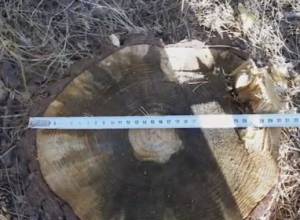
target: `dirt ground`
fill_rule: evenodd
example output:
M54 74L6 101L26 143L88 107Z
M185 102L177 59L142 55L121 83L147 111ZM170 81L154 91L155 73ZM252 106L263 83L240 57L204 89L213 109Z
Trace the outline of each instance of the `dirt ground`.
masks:
M106 54L114 48L151 38L161 39L164 44L176 43L183 40L198 39L209 45L224 45L237 48L247 54L260 66L271 63L285 70L290 87L282 94L289 102L289 109L293 112L298 111L299 100L300 42L300 7L299 0L246 0L242 1L232 0L113 0L33 0L29 1L15 0L0 0L0 147L0 219L51 219L53 212L62 219L76 219L69 207L53 195L45 185L41 184L38 168L38 164L32 163L30 159L34 155L34 149L24 149L24 140L32 143L34 136L26 127L28 116L33 114L33 107L40 101L49 99L54 84L62 85L67 81L69 74L68 68L76 61ZM299 129L287 129L282 132L282 141L278 163L281 170L281 176L276 189L276 219L300 219L300 162ZM43 110L42 109L34 109L35 114Z

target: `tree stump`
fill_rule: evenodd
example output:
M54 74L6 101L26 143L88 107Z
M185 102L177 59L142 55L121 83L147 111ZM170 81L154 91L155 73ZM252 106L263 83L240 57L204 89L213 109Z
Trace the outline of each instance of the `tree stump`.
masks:
M77 216L83 220L197 220L201 219L212 220L231 220L247 218L251 213L268 194L277 182L278 174L276 163L271 150L259 147L252 150L246 147L245 143L235 129L187 129L151 130L40 130L36 132L36 149L38 164L43 177L48 186L59 198L68 203ZM226 47L211 49L196 42L191 48L181 45L166 47L146 44L127 46L116 51L104 58L94 60L74 68L77 73L57 94L47 106L44 116L107 116L154 115L227 114L239 112L228 93L224 73L230 73L245 61Z

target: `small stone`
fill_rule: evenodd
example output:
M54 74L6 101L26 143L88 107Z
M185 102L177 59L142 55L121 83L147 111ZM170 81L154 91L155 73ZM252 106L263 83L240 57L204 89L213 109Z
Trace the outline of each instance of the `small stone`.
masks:
M113 45L117 47L120 47L120 41L118 36L114 34L111 34L109 37Z

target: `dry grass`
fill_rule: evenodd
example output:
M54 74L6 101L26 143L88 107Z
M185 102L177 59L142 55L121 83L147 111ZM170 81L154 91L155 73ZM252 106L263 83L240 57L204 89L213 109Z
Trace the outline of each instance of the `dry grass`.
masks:
M11 0L13 1L0 1L0 8L2 16L0 20L0 56L1 60L11 60L18 66L24 91L28 91L27 84L33 77L37 82L37 79L46 83L55 77L61 77L64 73L66 68L74 61L88 56L92 56L95 52L99 52L104 45L108 43L108 36L113 33L122 37L129 33L154 33L161 36L168 42L175 42L183 38L186 34L184 19L179 18L177 14L180 4L175 1L151 1L148 3L141 1L122 1L70 0L58 1L54 0L48 1L41 0L25 1Z
M277 187L276 206L276 219L300 219L300 149L299 142L300 144L299 136L300 138L300 133L299 129L290 129L283 131L284 136L280 151L279 165L281 169L281 179Z
M265 62L270 60L274 62L278 62L282 63L286 62L298 62L299 54L299 47L297 35L299 36L299 23L294 22L287 16L300 9L299 8L298 0L246 0L242 1L202 0L190 0L190 5L197 17L200 24L205 26L209 30L217 32L222 36L224 34L230 34L234 38L238 38L245 42L252 51L252 56L259 62Z
M239 5L233 0L112 0L32 0L28 1L16 0L0 0L0 76L10 94L6 101L6 105L0 107L1 144L2 160L12 155L7 149L14 149L22 134L28 109L32 96L43 95L43 90L51 81L58 80L64 77L66 70L74 61L100 53L110 43L109 36L115 33L122 41L131 33L150 34L161 38L167 43L174 43L186 38L197 38L208 42L210 36L229 36L233 41L238 39L242 46L250 51L252 56L260 66L270 62L289 67L290 74L294 73L300 66L300 19L295 12L300 10L300 5L297 0L241 0ZM279 162L282 174L278 187L276 213L277 219L300 219L299 207L300 199L300 163L299 130L293 129L285 131ZM293 106L297 107L298 85L293 85L288 94L294 101ZM19 202L17 207L11 207L14 211L22 213ZM8 164L3 163L3 168Z

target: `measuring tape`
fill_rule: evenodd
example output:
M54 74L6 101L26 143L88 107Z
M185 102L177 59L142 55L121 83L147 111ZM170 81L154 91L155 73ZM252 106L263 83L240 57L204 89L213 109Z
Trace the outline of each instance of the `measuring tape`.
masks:
M31 117L29 121L28 127L34 129L66 129L70 130L77 129L142 129L167 128L239 128L254 127L263 128L286 127L300 127L300 114L227 114L223 115L209 114L203 115L176 115L154 116L114 116L92 117Z

